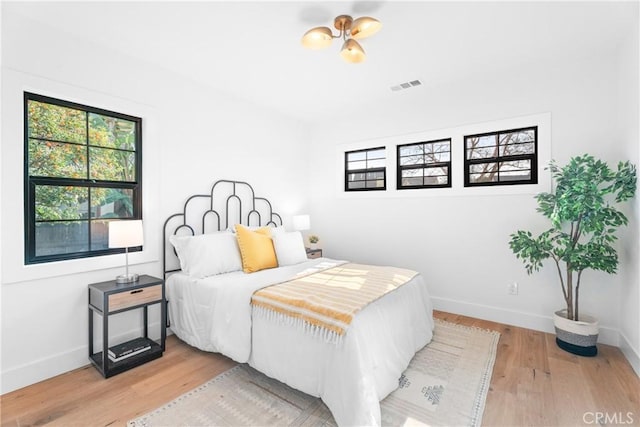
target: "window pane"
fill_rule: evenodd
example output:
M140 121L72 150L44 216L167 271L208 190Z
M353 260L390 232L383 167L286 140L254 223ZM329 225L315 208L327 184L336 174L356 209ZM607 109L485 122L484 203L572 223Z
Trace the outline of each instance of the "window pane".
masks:
M442 152L438 153L435 153L429 156L427 163L442 162L449 162L450 160L450 152Z
M353 152L347 153L347 161L350 162L355 161L366 160L366 151L360 151L356 152Z
M78 178L86 178L87 174L86 155L86 147L74 144L60 143L30 139L29 142L29 175L43 177Z
M129 189L99 188L91 188L91 200L92 204L91 213L91 218L133 218L133 205L134 201L133 194L133 190Z
M368 160L375 159L384 159L385 157L385 149L379 149L377 150L367 151L367 158Z
M400 156L403 156L418 155L423 153L423 148L422 144L417 144L419 145L412 145L408 146L400 147Z
M535 133L533 129L528 129L509 133L505 133L500 135L500 144L502 145L507 144L511 144L527 142L533 142L535 139Z
M348 180L351 181L364 181L366 178L366 174L364 173L352 173L348 174Z
M135 182L135 153L127 151L123 151L110 149L96 148L91 147L89 150L90 172L90 178L93 179L128 182Z
M28 137L33 138L40 138L67 142L86 143L86 113L75 109L29 100L28 103Z
M91 221L90 230L91 228L91 250L103 250L108 249L108 221Z
M410 165L423 164L424 162L424 156L422 155L410 155L412 156L401 157L400 160L400 165Z
M366 169L367 165L367 162L365 161L355 161L353 162L349 162L347 165L348 170L353 170Z
M367 168L381 168L385 167L386 162L385 159L380 159L376 160L369 160L367 163Z
M423 184L423 178L421 177L410 177L404 178L403 176L402 181L402 186L422 186Z
M500 169L501 173L505 171L529 170L531 169L531 160L519 160L517 161L509 161L500 163Z
M411 177L422 176L422 169L418 168L419 169L406 169L401 171L401 176L404 177Z
M472 159L495 158L498 154L497 147L486 147L473 149L467 151L467 159Z
M432 144L433 148L433 152L449 152L450 150L450 142L448 141L446 142L441 142Z
M84 187L62 186L52 186L38 185L36 188L35 200L36 208L35 217L36 221L69 220L84 219L88 217L88 188Z
M36 256L44 256L89 251L88 242L88 223L85 221L62 221L60 222L52 222L36 223L35 234L35 250Z
M354 181L348 183L348 188L351 189L356 189L365 188L365 181Z
M472 177L472 182L490 182L497 181L498 163L485 163L481 164L470 165L470 169Z
M426 168L424 171L424 176L438 176L447 175L447 167L441 167L437 168L431 167L433 168Z
M366 187L369 188L380 188L384 187L384 180L380 179L379 180L371 181L366 181Z
M486 173L488 174L470 174L470 181L471 183L492 182L497 182L498 178L497 174L490 174Z
M366 179L368 180L383 179L384 177L384 172L380 171L376 172L370 172L366 174Z
M505 156L525 154L535 154L535 143L523 143L519 144L505 145L500 147L500 155Z
M446 185L448 182L448 177L446 176L426 176L424 179L424 184L427 185Z
M497 145L497 135L487 135L489 136L484 136L472 138L473 144L473 146L477 148L480 147L493 147Z
M500 181L514 181L527 180L531 179L531 171L505 171L507 172L500 171Z
M100 146L135 151L136 129L134 122L117 118L93 113L89 113L89 144Z
M500 165L500 181L528 180L531 179L531 160L521 160L519 161L502 162Z

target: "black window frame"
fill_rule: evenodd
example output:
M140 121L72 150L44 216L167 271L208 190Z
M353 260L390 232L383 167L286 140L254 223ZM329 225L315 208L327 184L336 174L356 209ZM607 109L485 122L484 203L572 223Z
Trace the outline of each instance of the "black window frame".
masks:
M538 183L538 125L518 128L501 130L469 135L464 135L463 139L464 173L464 187L502 186L507 185L529 185ZM467 140L470 138L490 136L524 131L528 131L533 129L534 135L534 153L505 156L497 156L488 158L476 159L468 159L468 153ZM529 160L531 164L531 175L529 179L515 180L476 182L471 182L470 177L471 166L476 164L491 163L496 163L512 161L518 161L521 160Z
M372 151L385 150L385 163L386 161L386 146L379 146L381 147L376 147L356 150L346 151L344 158L344 166L345 170L344 179L344 191L347 192L370 191L385 191L387 185L386 166L382 167L370 168L369 167L358 169L349 170L349 154L363 152L367 153ZM349 174L366 173L377 173L382 171L383 177L383 187L367 187L366 185L367 179L364 180L365 186L361 188L349 188ZM366 163L369 159L365 158ZM370 159L373 160L380 160L378 159Z
M91 226L93 220L91 216L91 188L116 188L126 190L132 190L132 207L133 215L125 219L114 218L109 221L142 219L142 118L47 96L24 91L24 113L23 117L24 133L24 240L24 259L26 265L93 257L121 253L125 252L125 248L101 249L91 250ZM89 174L90 155L87 155L87 176L83 178L66 178L31 176L29 169L29 139L36 139L46 140L44 138L29 138L29 101L35 101L78 110L86 112L87 130L89 113L102 115L130 121L135 123L136 136L135 141L135 182L90 179ZM88 207L88 217L78 221L86 221L89 228L88 237L88 250L58 254L36 256L36 188L38 186L64 186L87 187L89 196L87 201ZM93 146L89 144L89 131L83 144L78 145L87 147L87 151ZM129 252L142 251L142 246L127 248ZM47 220L41 222L53 222L56 220Z
M396 186L397 190L434 188L452 188L451 162L452 154L452 138L442 138L440 139L416 142L412 143L397 145L396 150L396 161L397 173ZM429 163L425 162L409 165L401 165L401 148L431 144L442 143L447 141L449 145L449 161L445 162L437 162ZM423 177L423 185L402 185L402 170L421 169L431 169L440 168L442 167L447 167L447 184L424 184L424 175Z

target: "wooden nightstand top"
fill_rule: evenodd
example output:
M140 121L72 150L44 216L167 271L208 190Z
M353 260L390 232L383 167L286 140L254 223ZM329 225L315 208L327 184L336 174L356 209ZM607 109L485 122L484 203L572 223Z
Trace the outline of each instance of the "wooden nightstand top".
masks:
M128 291L149 286L163 283L162 279L147 275L140 275L138 280L136 282L126 283L116 283L115 279L88 285L89 287L99 291L102 293L110 294Z

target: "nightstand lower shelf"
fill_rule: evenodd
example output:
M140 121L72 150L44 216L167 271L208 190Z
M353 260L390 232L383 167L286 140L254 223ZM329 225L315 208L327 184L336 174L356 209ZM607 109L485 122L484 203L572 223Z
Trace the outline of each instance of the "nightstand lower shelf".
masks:
M141 353L129 357L120 361L114 362L107 357L107 369L103 369L103 357L102 352L95 353L90 356L90 359L93 365L107 378L143 364L147 362L161 357L163 353L162 346L150 339L147 341L149 341L151 348Z

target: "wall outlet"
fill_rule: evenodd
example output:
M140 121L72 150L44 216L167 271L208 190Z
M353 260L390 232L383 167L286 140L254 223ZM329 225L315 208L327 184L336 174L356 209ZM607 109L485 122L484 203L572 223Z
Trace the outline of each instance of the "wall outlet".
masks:
M518 283L516 282L514 282L508 285L508 294L511 295L518 295Z

